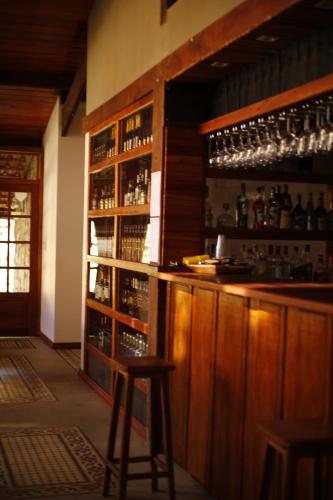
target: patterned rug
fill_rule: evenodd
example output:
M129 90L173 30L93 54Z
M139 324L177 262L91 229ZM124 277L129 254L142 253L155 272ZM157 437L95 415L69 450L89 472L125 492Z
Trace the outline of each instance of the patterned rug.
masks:
M28 339L16 338L0 338L0 349L34 349L36 348L34 344Z
M28 498L35 499L41 497L93 493L101 491L102 487L104 468L103 461L97 452L87 439L77 427L58 427L56 428L35 428L0 431L0 498Z
M73 368L77 371L79 371L80 367L81 351L80 349L56 349L57 353Z
M51 401L56 401L56 399L34 370L27 358L24 356L0 356L0 403L23 403Z

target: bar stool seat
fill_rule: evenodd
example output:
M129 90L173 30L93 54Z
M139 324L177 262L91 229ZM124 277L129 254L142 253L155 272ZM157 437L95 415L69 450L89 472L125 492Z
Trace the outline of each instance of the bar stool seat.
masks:
M304 420L300 421L272 421L259 424L259 428L265 437L266 444L265 458L259 500L268 500L274 459L277 453L282 456L282 493L281 498L284 500L291 500L295 498L295 484L297 459L310 457L314 459L314 483L313 498L316 500L322 500L322 459L327 456L333 455L333 425L316 420Z
M146 357L114 357L110 359L111 368L115 371L116 377L111 416L110 429L106 457L103 496L108 496L111 483L111 476L113 475L118 486L117 500L126 500L127 480L152 479L152 490L157 492L157 478L167 478L169 487L169 499L174 500L175 496L174 475L172 453L171 425L169 401L168 378L169 372L175 369L174 365L161 358L148 356ZM164 451L166 462L162 463L157 456L158 449L152 429L153 422L149 422L148 428L149 442L149 456L129 457L129 450L134 382L136 378L149 379L157 386L161 399ZM121 402L122 387L125 381L124 416L124 420L121 441L120 458L115 458L115 448L117 431ZM145 472L128 473L128 463L149 462L151 471ZM150 399L153 400L153 391L150 391ZM155 418L152 412L151 419Z

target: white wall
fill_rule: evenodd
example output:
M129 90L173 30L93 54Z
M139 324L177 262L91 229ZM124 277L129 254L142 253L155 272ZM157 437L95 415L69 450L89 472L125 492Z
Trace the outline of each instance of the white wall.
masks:
M206 27L245 0L178 0L168 11L166 23L160 25L160 0L95 0L94 7L89 19L88 43L87 86L87 113L89 113L122 90L165 57Z
M42 285L42 307L41 330L49 339L56 343L79 342L81 333L81 300L82 278L82 239L84 218L83 209L84 169L84 137L81 131L81 121L85 111L85 107L81 106L66 137L60 137L61 109L58 101L44 138L45 166L50 165L45 173L44 188L43 244ZM48 280L51 275L53 280Z

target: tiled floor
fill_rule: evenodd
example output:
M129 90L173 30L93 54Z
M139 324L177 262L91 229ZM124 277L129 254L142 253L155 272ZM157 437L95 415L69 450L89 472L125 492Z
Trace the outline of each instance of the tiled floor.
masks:
M41 427L73 425L79 427L104 458L106 447L106 443L110 413L110 407L101 400L79 377L68 363L40 339L36 338L32 340L37 349L7 349L0 346L0 356L5 356L18 354L25 356L56 398L55 402L16 403L1 404L0 413L0 429L41 426ZM212 498L187 474L179 467L175 465L177 500L195 500L205 498ZM129 483L128 492L128 500L163 499L168 499L165 482L161 481L160 492L151 494L149 481L134 481ZM132 431L131 447L133 454L141 454L146 452L142 438ZM103 495L89 493L78 496L88 500L101 500ZM58 498L64 500L79 500L77 495L45 498Z

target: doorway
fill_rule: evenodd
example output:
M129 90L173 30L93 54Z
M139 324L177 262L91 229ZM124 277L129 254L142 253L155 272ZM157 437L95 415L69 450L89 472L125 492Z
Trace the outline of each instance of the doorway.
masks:
M0 336L28 336L36 335L39 321L39 276L40 206L39 196L40 192L39 180L40 176L40 155L36 153L0 151Z

